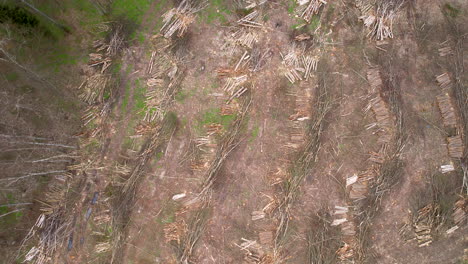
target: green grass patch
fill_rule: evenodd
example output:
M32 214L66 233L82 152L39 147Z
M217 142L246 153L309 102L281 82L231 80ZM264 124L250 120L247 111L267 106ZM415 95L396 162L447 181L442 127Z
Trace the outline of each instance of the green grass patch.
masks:
M448 16L452 18L455 18L459 16L461 12L462 11L458 8L454 6L449 3L447 3L443 5L443 13Z
M165 114L164 121L166 126L169 130L177 127L179 121L178 117L176 113L172 111L170 111Z
M177 203L176 203L171 200L167 201L162 210L160 216L159 216L155 219L157 224L164 225L164 224L173 223L175 220L175 213L178 207Z
M260 128L258 125L255 125L252 130L251 132L251 136L249 140L251 142L252 142L257 138L259 134Z
M64 66L75 65L80 61L79 55L75 54L69 53L65 50L59 49L54 53L50 54L49 60L50 60L49 64L53 69L56 72L60 72Z
M5 77L8 81L13 82L19 79L19 75L16 72L13 72L5 74Z
M8 207L9 206L0 206L0 215L3 215L9 213L11 214L6 215L1 218L0 219L0 226L3 226L4 228L12 225L16 223L20 220L23 215L23 212L20 211L11 213L10 212L14 211L13 209Z
M122 64L121 61L118 61L114 62L111 66L111 70L113 74L119 74L122 68Z
M155 5L154 9L154 13L159 15L156 18L155 16L156 21L155 25L155 29L159 31L159 29L163 26L162 19L162 14L167 10L171 9L173 5L172 6L172 1L163 0L159 0Z
M320 17L318 16L313 16L309 24L304 19L297 17L295 18L296 22L296 23L291 26L293 30L294 29L300 29L304 30L304 29L310 33L312 33L319 27L320 23Z
M23 215L24 214L20 211L12 213L9 212L11 212L15 210L15 208L13 207L4 206L0 206L0 215L5 215L3 214L11 213L7 215L6 215L1 218L0 219L0 227L5 228L12 225L16 223L20 220ZM6 197L6 198L9 204L13 204L17 202L13 194L7 192Z
M1 154L0 155L0 160L7 161L13 161L17 158L17 154L15 152L9 151L10 152L5 152Z
M163 158L164 152L162 151L160 151L156 153L155 156L155 161L157 161L161 160L162 156Z
M17 91L21 94L26 94L35 93L37 91L35 87L28 85L20 85L22 86L17 86Z
M196 130L202 134L206 132L205 127L205 125L208 125L213 123L217 124L221 124L225 130L229 129L229 127L236 117L236 115L221 115L220 112L220 108L211 108L204 112L198 120L197 124L196 125Z
M112 93L108 90L106 90L105 92L104 90L103 98L104 100L108 100L110 98L111 94Z
M209 0L209 3L207 7L201 12L201 16L204 22L208 23L209 24L216 22L225 23L227 22L225 15L229 15L233 12L229 9L228 5L229 1L225 0Z
M75 0L73 1L63 1L63 3L66 7L67 10L72 10L78 13L80 17L80 22L79 22L81 26L86 27L94 25L100 23L104 21L104 15L97 5L93 4L91 0Z
M122 148L125 149L132 149L133 145L134 139L133 139L128 136L124 138L124 140L122 144Z
M33 114L29 114L25 115L27 119L35 128L40 129L50 129L53 125L51 121L47 116L43 115L39 115L35 113L31 113Z
M164 9L162 8L170 10L168 9L172 8L172 1L168 2L167 0L159 0L155 5L154 10L157 12L163 11L161 10Z
M94 139L90 139L89 143L85 145L85 152L88 153L95 153L100 147L100 141L98 139L92 138ZM92 123L91 121L90 125Z
M86 56L82 50L77 46L71 45L61 37L53 36L47 33L37 30L31 31L30 34L24 34L24 31L14 29L10 35L11 39L20 44L15 51L15 55L20 63L24 62L37 65L40 70L51 70L55 72L64 72L70 68L66 67L70 65L75 65ZM2 35L8 34L5 32L0 33Z
M2 21L13 25L8 32L0 32L0 34L8 34L13 41L20 43L15 51L18 61L36 65L39 70L50 70L61 73L68 72L68 65L75 65L81 61L86 60L86 52L77 45L72 44L85 41L86 37L81 34L75 34L70 28L80 28L80 32L93 32L86 27L93 26L103 21L103 16L98 8L89 0L60 1L46 0L31 0L29 3L46 16L35 12L24 4L8 5L15 7L3 11L14 10L15 20ZM59 27L44 16L50 17L60 25Z
M294 0L289 0L288 3L288 5L287 10L289 14L293 14L297 6L297 2Z
M188 91L186 90L181 90L177 92L175 96L175 100L179 102L182 102L191 97L195 95L197 90L193 89Z
M144 33L140 31L138 34L137 39L140 44L143 44L145 42L146 38Z
M334 5L332 4L330 4L327 11L325 15L325 20L326 22L330 22L333 16L335 9Z
M301 28L304 23L297 23L295 24L294 24L290 27L293 29L297 29Z
M179 91L175 96L175 100L179 102L183 102L188 96L186 92L182 90L183 91Z
M141 80L137 79L138 80L135 80L134 94L133 99L134 97L135 107L135 111L139 114L141 114L143 111L143 115L147 107L146 104L145 100L146 88L145 86L141 84Z
M76 101L69 100L65 98L61 97L58 97L56 103L58 107L66 112L71 112L77 109L79 108L75 102Z
M125 92L122 100L121 109L122 113L126 113L130 95L130 83L127 82L125 86Z
M113 0L111 10L112 15L117 17L122 16L126 17L131 21L139 25L142 21L143 16L149 8L151 4L152 0Z
M320 17L318 16L313 16L310 22L307 26L307 29L312 32L316 30L319 27L320 23Z

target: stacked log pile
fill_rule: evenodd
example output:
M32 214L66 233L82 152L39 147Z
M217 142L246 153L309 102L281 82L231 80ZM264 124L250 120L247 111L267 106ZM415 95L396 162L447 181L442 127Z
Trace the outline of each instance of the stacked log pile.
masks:
M371 98L364 112L372 111L376 121L366 126L369 129L374 129L378 136L379 152L370 151L368 160L370 164L367 169L356 174L347 177L346 182L346 187L348 196L352 203L348 206L353 208L353 214L356 233L359 231L359 236L350 237L345 243L345 248L349 251L355 252L357 254L350 254L346 261L353 261L364 256L363 241L366 237L368 226L377 208L381 194L380 189L389 188L391 179L398 165L398 157L389 155L388 151L398 151L392 149L397 141L397 121L396 114L390 109L390 105L384 99L381 95L384 85L379 68L370 68L367 72L367 78L369 85L367 98Z
M447 139L447 147L449 155L452 158L459 159L463 157L464 151L464 147L461 133L458 131L462 131L458 126L458 122L455 110L452 101L450 93L450 89L452 88L452 84L450 76L448 73L444 73L436 76L436 81L441 89L442 92L443 93L436 97L439 107L443 121L445 127L450 129L454 127L457 134L453 136L449 136Z
M375 177L377 173L375 168L372 165L370 168L356 176L356 180L346 186L349 187L349 197L354 201L358 201L365 198L368 194L370 181L372 181Z
M448 142L447 146L449 154L450 157L459 159L463 157L463 153L464 149L463 142L460 134L455 136L446 138Z
M418 211L416 216L413 222L413 226L417 241L419 247L427 246L433 242L433 238L432 233L434 229L438 226L437 219L439 218L439 214L440 210L439 206L433 203L431 203L426 206L422 208Z
M288 80L293 84L298 81L307 80L312 76L313 72L317 70L317 66L318 62L317 58L311 54L307 52L304 46L293 43L290 47L286 55L281 54L283 61L283 73Z
M203 0L198 4L194 4L195 1L189 0L183 0L177 7L169 10L163 16L163 25L161 29L162 34L166 38L171 38L177 31L177 37L182 37L187 31L188 27L195 19L195 14L201 10L205 7Z
M393 38L393 24L398 12L406 1L404 0L376 1L373 5L369 1L363 0L355 0L356 7L360 10L361 14L362 15L358 18L363 21L364 26L368 29L368 37L374 40L380 41L384 40L388 38Z
M328 3L324 0L296 0L298 4L298 13L299 13L301 18L302 18L308 23L310 23L313 16L319 13L319 12L323 5L324 5Z
M334 211L331 213L334 217L333 221L330 226L339 226L341 229L343 245L338 249L337 254L339 259L343 261L350 260L354 258L355 253L353 248L355 247L356 243L355 234L356 236L356 229L352 213L349 210L348 206L335 206Z
M447 127L455 127L457 124L457 122L454 108L452 103L451 98L448 92L446 92L436 97L437 101L442 117L444 126Z

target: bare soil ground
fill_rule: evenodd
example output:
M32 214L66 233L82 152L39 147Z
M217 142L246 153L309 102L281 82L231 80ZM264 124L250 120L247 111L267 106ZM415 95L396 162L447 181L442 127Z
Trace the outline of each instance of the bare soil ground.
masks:
M69 69L71 73L63 92L56 93L50 82L32 76L4 54L0 58L1 80L0 164L3 169L0 210L0 253L12 260L42 263L466 263L466 222L467 198L465 185L467 157L465 108L456 103L466 88L466 77L461 74L467 56L455 48L457 43L466 48L467 4L462 1L391 1L391 15L378 13L384 2L378 1L366 9L363 1L271 1L209 1L193 14L184 13L184 4L195 8L198 1L135 1L140 19L131 23L124 19L97 24L107 28L101 33L83 36L78 46L92 54ZM394 36L378 40L371 38L364 23L368 14L382 17ZM181 12L176 17L185 23L186 29L164 38L163 17L170 10ZM436 97L443 93L449 93L456 118L455 126L446 126ZM299 2L320 4L307 23L304 19ZM57 181L66 192L53 203L44 199ZM449 152L448 137L462 137L461 157ZM239 85L232 85L233 92L247 88L245 93L236 97L230 90L229 82L246 77ZM446 71L452 83L446 88L435 78ZM42 242L48 233L60 238L59 242ZM80 12L73 15L64 20L76 26ZM355 197L356 183L365 186L360 198ZM442 165L453 165L454 170L446 173L439 172ZM90 82L100 78L109 80L93 87ZM58 163L39 160L59 155ZM290 81L292 71L301 76L301 80ZM376 99L381 98L384 115L376 106ZM441 56L442 47L450 47L451 53ZM437 208L422 218L424 208ZM250 14L259 14L255 19L241 20ZM255 36L252 43L245 42L244 36ZM377 70L379 85L370 75ZM292 53L297 55L293 63L287 62ZM44 226L36 223L41 217L46 218ZM421 236L421 222L428 231ZM55 74L44 70L39 74L49 76ZM457 220L457 207L464 218ZM309 58L316 66L306 66ZM135 10L128 7L128 17ZM104 6L106 1L93 1ZM33 173L48 172L37 177Z

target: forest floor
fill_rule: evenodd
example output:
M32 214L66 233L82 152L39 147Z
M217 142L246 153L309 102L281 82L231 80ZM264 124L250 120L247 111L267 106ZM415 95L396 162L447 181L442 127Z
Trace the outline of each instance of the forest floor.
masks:
M385 1L366 6L367 1L171 1L115 0L110 6L113 19L85 16L89 5L66 7L60 12L44 11L71 26L72 33L51 45L71 45L70 51L59 57L66 63L46 65L26 46L19 55L15 36L2 43L0 110L0 161L3 169L0 211L0 254L7 256L3 263L25 260L38 263L467 263L466 241L468 200L465 183L468 173L467 142L468 104L467 79L464 73L468 5L462 1L388 1L387 12L378 13ZM370 16L381 17L393 36L378 37L363 22ZM179 12L171 21L184 21L186 27L171 34L163 19L171 10ZM305 19L303 9L311 3L319 7ZM82 10L68 13L67 8ZM107 1L90 1L95 5Z

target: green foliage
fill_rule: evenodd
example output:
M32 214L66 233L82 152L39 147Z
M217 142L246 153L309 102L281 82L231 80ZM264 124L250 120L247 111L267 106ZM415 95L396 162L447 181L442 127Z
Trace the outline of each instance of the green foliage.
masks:
M64 38L68 32L70 34L70 29L66 22L58 18L61 17L67 17L72 14L76 14L75 8L67 3L69 1L50 1L52 0L44 1L35 0L33 1L29 1L31 4L33 6L48 17L52 18L58 25L52 22L45 17L36 13L32 13L38 21L41 28L46 37L50 38L54 40L59 40Z
M127 18L138 25L141 24L143 16L150 6L152 1L150 0L114 0L112 3L112 15L117 17L122 16Z
M28 11L18 6L13 6L1 4L0 7L0 23L3 23L8 22L22 26L34 28L34 27L38 26L39 22L39 20L32 14Z

